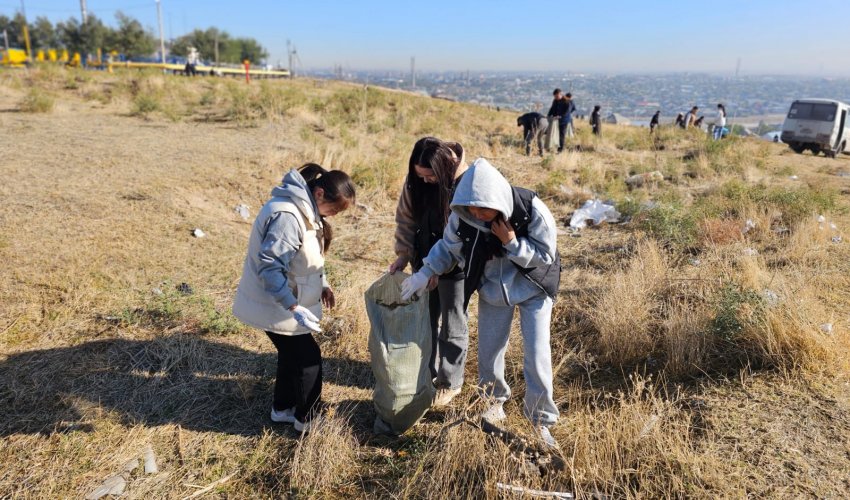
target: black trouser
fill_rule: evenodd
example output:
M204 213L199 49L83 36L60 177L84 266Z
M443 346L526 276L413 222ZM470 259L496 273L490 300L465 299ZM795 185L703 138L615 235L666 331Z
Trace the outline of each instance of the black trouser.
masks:
M564 151L565 147L565 138L567 127L570 122L559 120L558 125L559 141L559 145L558 152Z
M321 398L322 378L322 364L320 348L311 334L305 334L290 336L266 332L278 351L278 358L276 379L273 404L274 409L280 411L295 407L295 416L299 421L304 422L311 419L318 410L318 404Z

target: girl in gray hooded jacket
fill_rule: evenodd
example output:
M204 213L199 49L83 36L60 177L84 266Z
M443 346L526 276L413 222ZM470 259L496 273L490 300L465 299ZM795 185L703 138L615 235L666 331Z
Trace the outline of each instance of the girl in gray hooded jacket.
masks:
M466 302L475 290L479 295L479 329L478 364L480 389L496 403L481 415L490 422L505 419L503 404L510 397L511 391L505 379L505 356L514 309L519 308L524 351L524 373L526 384L524 413L534 423L545 443L556 446L548 428L556 422L559 414L553 398L553 376L551 364L550 329L551 313L560 278L560 260L556 246L556 225L553 217L543 202L530 191L512 187L502 175L484 159L478 159L472 164L458 184L451 202L451 214L441 240L437 242L423 261L423 267L403 283L402 292L405 299L424 291L431 276L442 274L456 265L464 270Z

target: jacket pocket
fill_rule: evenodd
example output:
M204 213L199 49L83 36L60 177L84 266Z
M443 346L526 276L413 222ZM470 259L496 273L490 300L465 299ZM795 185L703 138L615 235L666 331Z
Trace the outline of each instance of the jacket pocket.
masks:
M320 272L306 276L297 276L293 278L296 286L296 297L299 304L308 307L316 304L321 301L322 283L322 276Z

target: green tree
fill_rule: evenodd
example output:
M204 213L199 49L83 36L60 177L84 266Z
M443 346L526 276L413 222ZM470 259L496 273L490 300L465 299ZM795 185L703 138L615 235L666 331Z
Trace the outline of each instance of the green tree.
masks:
M35 50L42 49L54 49L60 47L60 42L53 25L46 17L37 17L35 23L30 25L29 30L32 48Z
M156 39L152 32L144 28L139 21L126 15L119 11L115 14L118 22L118 28L110 31L105 41L104 49L108 51L114 50L128 57L143 56L148 56L156 52Z
M64 22L57 23L56 28L59 38L65 47L72 52L78 52L81 54L92 54L96 52L98 48L104 48L105 43L110 36L112 30L105 25L95 15L89 15L85 24L83 24L73 17Z
M204 30L196 29L190 33L180 37L175 40L171 47L171 52L176 55L185 56L189 54L189 47L195 47L200 53L202 59L215 61L215 52L216 40L218 40L220 59L223 62L230 62L224 57L231 42L230 36L227 32L221 31L214 27Z
M254 38L236 38L232 44L232 52L228 54L238 58L238 62L244 61L246 59L253 63L257 63L264 60L268 57L268 53Z
M205 30L196 30L175 40L171 48L173 54L184 56L188 54L189 47L195 47L200 52L202 59L214 61L215 55L216 39L218 43L219 62L240 64L246 58L254 63L261 61L268 57L266 49L253 38L233 38L226 32L212 27Z
M9 46L13 48L25 48L25 42L23 32L24 19L22 14L18 13L11 19L6 16L0 16L0 32L6 30Z

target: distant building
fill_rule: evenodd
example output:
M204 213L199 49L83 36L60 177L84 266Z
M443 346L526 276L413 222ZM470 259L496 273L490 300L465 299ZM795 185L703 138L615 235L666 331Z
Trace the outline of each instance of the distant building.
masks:
M611 124L630 125L631 121L622 115L615 113L610 113L605 119L605 123Z

